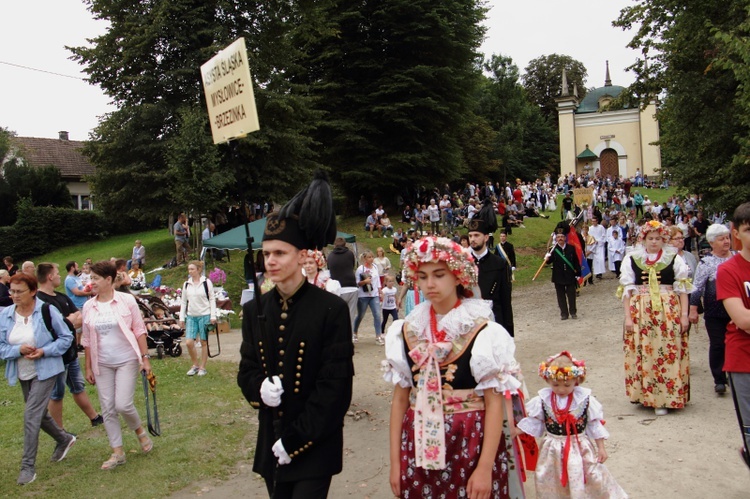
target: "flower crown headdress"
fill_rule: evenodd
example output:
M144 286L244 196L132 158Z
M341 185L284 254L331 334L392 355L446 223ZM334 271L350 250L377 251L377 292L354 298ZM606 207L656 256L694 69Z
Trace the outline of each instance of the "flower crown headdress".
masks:
M576 359L567 351L563 351L558 354L550 357L539 365L539 376L546 380L555 380L562 381L585 377L586 373L586 369L585 362ZM552 366L553 361L561 357L566 357L570 359L572 366Z
M314 259L318 268L319 269L323 269L326 265L326 261L324 256L322 252L318 250L305 250L307 253L307 257Z
M405 261L407 277L413 282L417 282L417 273L422 263L436 263L441 261L445 262L452 273L464 287L471 287L477 285L477 267L468 248L464 248L450 239L443 237L428 236L420 239L408 245L405 257Z
M649 232L657 231L661 237L665 239L669 237L669 232L667 227L663 224L656 220L651 220L643 224L640 231L639 236L639 240L643 240Z

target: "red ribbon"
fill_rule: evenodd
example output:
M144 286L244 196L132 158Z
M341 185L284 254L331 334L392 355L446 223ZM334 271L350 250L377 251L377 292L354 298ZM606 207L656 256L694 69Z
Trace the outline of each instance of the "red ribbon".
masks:
M558 423L565 428L566 439L563 451L561 483L563 487L567 486L569 481L568 472L568 463L571 444L571 436L575 436L576 443L581 454L581 449L576 424L577 420L575 416L569 412L570 407L572 403L573 397L572 393L568 395L567 403L564 409L558 409L556 395L553 393L551 398L553 411ZM584 483L586 483L586 478L584 472Z

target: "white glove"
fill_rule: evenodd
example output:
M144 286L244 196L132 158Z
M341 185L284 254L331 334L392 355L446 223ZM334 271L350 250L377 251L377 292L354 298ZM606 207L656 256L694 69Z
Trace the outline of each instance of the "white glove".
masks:
M280 439L275 442L272 448L272 452L277 458L279 465L285 465L291 463L291 459L290 457L284 448L281 439Z
M261 398L265 405L271 407L278 407L281 402L281 396L284 391L280 378L276 375L271 378L265 378L261 386L260 391Z
M545 260L549 259L551 256L551 252L549 252L545 254Z

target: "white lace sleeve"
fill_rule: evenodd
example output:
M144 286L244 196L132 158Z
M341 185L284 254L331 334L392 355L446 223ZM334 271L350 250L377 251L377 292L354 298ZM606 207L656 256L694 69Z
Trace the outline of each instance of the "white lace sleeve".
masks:
M623 299L627 299L632 291L636 289L635 282L635 274L632 267L630 255L626 255L622 261L620 269L621 274L620 279L620 287L622 291Z
M601 439L601 438L608 439L609 437L609 433L602 423L604 417L603 408L600 402L592 396L589 396L589 401L587 413L587 424L585 432L587 436L594 440Z
M544 435L545 427L543 418L542 403L541 397L538 396L533 398L526 403L526 410L527 416L522 419L516 426L525 433L538 438Z
M690 267L682 257L678 255L675 255L674 260L674 264L675 278L673 286L674 291L679 294L683 294L690 293L695 289L689 277L690 273Z
M396 320L389 328L386 334L385 345L386 360L382 360L382 369L384 373L383 377L386 382L399 385L404 388L408 388L413 386L411 371L408 364L405 351L402 330L404 324L404 320Z
M476 393L481 396L485 389L494 389L499 393L508 391L515 394L521 386L521 382L513 375L521 370L514 357L515 347L513 340L504 328L496 323L490 322L483 330L478 333L471 351L470 365L473 376L478 384L475 389Z

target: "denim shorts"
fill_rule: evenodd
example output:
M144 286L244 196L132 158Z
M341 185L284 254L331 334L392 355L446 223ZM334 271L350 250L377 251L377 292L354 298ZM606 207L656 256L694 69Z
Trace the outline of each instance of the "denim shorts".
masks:
M201 340L207 341L208 335L205 327L210 323L210 315L205 315L203 316L186 316L186 338L195 340L198 336Z
M79 360L77 359L68 365L64 371L58 375L50 397L51 400L58 401L63 399L65 392L65 385L67 385L71 394L75 395L84 391L85 387L85 382L80 365Z

